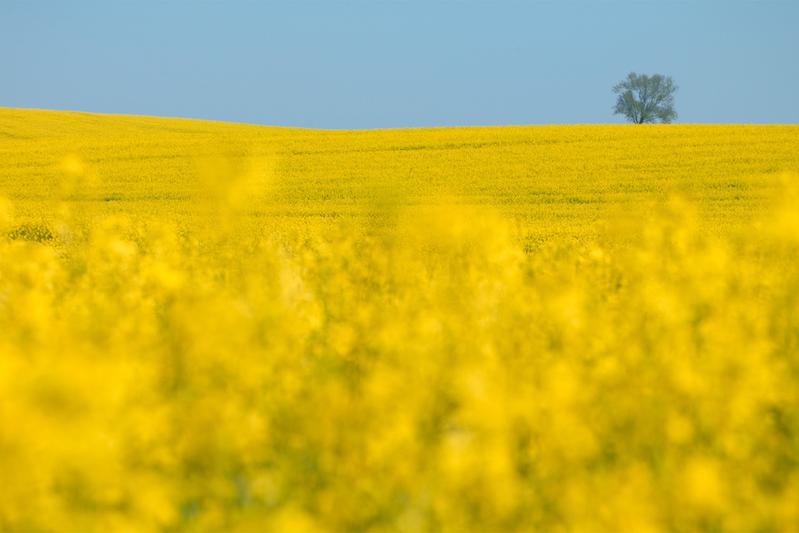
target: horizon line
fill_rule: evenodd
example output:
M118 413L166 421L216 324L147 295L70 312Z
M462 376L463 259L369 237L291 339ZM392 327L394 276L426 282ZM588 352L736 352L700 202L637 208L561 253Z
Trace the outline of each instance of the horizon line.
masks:
M478 128L542 127L599 126L707 126L799 126L798 122L686 122L635 124L627 122L571 122L549 123L494 123L446 124L403 126L380 126L360 128L317 127L251 122L235 120L208 118L193 116L161 115L142 113L91 111L80 109L60 109L52 108L0 105L0 110L8 110L69 113L110 117L131 117L174 120L182 120L259 127L314 131L331 132L434 129Z

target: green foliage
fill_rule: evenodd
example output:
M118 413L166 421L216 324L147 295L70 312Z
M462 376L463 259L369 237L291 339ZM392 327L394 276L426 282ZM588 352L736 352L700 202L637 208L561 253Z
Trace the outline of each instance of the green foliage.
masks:
M54 237L49 227L43 224L27 223L26 224L22 224L8 231L7 235L9 239L16 240L23 240L37 242L51 241Z
M671 77L658 74L652 75L640 75L633 72L628 75L626 79L614 86L613 91L617 96L617 101L614 108L614 113L624 115L628 121L637 124L653 123L657 122L670 123L677 118L677 113L674 107L674 94L677 88Z

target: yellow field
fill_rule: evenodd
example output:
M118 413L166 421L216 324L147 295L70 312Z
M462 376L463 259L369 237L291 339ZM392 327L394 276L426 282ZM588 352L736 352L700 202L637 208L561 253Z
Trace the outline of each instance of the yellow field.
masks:
M354 131L319 131L157 118L0 109L0 531L662 531L796 531L799 516L799 126L553 126Z

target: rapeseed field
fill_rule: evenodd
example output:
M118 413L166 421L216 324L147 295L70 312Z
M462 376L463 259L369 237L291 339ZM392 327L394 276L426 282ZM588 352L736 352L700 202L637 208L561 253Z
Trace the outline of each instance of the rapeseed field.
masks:
M556 126L343 131L320 131L171 119L0 108L0 531L796 531L799 526L799 126Z

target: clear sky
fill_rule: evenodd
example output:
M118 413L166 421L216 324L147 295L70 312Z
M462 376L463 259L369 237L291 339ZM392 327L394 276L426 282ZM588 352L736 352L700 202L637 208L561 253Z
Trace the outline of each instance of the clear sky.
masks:
M612 115L612 86L630 71L670 74L680 88L676 98L679 122L738 123L799 123L799 0L584 1L458 0L286 0L280 1L134 0L0 0L0 106L45 108L203 118L267 124L328 128L358 128L451 125L621 122Z

